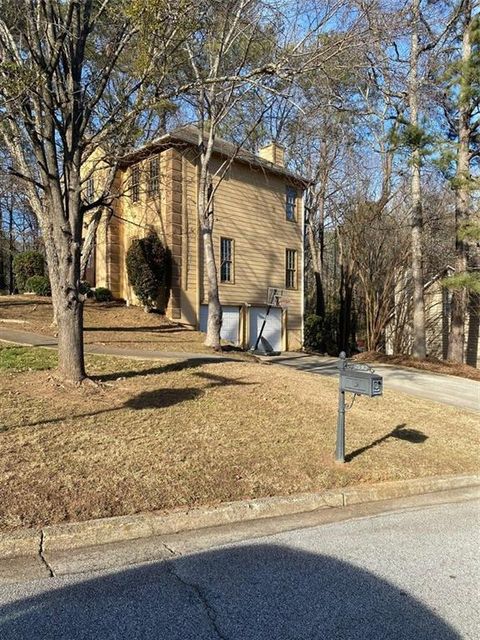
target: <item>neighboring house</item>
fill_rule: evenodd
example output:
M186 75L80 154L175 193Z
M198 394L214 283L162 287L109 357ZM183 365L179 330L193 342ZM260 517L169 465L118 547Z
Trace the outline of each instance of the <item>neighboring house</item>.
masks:
M427 342L427 355L442 359L447 359L451 307L451 292L442 285L442 280L455 272L456 270L448 264L444 269L435 275L424 287ZM412 327L403 319L410 316L411 299L408 308L404 307L403 311L398 311L402 305L396 305L397 311L393 313L386 329L386 336L385 351L389 355L399 352L410 352L412 345ZM470 365L476 367L480 365L479 323L479 308L474 309L471 304L465 322L465 362Z
M242 347L254 346L266 313L267 291L269 287L284 289L288 308L271 308L263 334L274 350L300 349L302 345L303 299L303 192L307 182L285 169L283 149L274 143L262 149L258 156L217 138L211 168L213 184L219 184L214 199L214 243L223 315L222 338ZM89 270L92 285L110 287L114 296L135 305L137 301L127 278L125 257L132 240L146 235L153 227L172 254L172 283L166 313L170 319L204 331L207 319L207 285L197 211L198 171L198 130L192 126L186 126L165 135L123 158L114 189L122 194L113 203L113 217L98 230L95 255ZM216 171L233 158L223 180L218 183Z

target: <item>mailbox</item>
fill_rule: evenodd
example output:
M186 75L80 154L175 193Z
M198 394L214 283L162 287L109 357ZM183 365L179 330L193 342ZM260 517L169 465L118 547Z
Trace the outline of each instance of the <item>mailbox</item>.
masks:
M381 376L370 371L358 370L346 368L341 370L340 379L340 391L366 395L370 397L381 396L383 392L383 380Z

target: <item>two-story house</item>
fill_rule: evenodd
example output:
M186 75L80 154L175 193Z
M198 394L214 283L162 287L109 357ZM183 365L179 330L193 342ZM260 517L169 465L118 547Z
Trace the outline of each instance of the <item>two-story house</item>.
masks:
M228 168L215 193L213 234L223 315L222 338L245 348L254 346L266 314L268 288L284 289L283 306L271 308L263 334L274 350L299 349L302 345L303 301L303 192L307 182L284 167L284 150L274 143L266 147L257 155L236 147L227 141L216 139L211 169L214 185L219 178L214 176L221 166ZM202 239L199 232L197 201L199 167L198 156L198 130L193 126L186 126L166 134L124 158L116 180L116 188L121 195L113 204L113 217L99 229L93 264L88 277L96 285L110 288L114 296L135 305L136 299L128 280L125 264L126 253L133 239L144 236L153 227L172 252L172 283L166 314L170 319L204 331L207 319L207 284L203 261Z

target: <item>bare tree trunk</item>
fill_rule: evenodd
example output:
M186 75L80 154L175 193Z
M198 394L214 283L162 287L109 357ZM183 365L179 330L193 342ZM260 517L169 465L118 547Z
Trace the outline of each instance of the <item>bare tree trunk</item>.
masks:
M0 204L0 290L4 289L6 284L5 271L5 258L3 236L3 210Z
M200 170L198 200L198 214L203 241L204 257L208 287L208 311L207 332L204 344L216 350L221 350L221 341L220 334L222 323L222 309L219 297L218 277L213 242L213 214L212 189L208 170L213 147L214 136L211 127L206 144L203 138L203 132L201 132L202 139L200 144L203 151L200 157Z
M9 292L11 296L14 292L15 288L13 267L14 249L13 219L13 205L9 209Z
M218 281L217 271L215 259L212 234L210 229L202 229L203 238L204 256L208 282L208 312L207 335L204 344L217 350L221 350L220 334L222 323L222 310L219 298Z
M95 243L99 225L105 212L105 207L100 207L95 210L88 225L86 234L83 240L80 267L80 278L84 280L88 266L89 260L95 245Z
M426 338L423 270L423 218L421 194L420 169L421 158L419 149L417 145L412 152L411 194L412 202L411 232L412 252L413 306L413 357L423 360L426 356ZM410 120L411 127L418 129L418 66L420 54L419 39L420 7L420 0L412 0L412 31L410 61L409 96Z
M470 102L467 97L469 80L464 77L471 55L470 25L471 21L471 3L467 2L464 9L465 17L462 46L461 89L458 103L459 113L459 137L457 155L457 164L455 186L455 211L456 245L455 270L458 275L467 272L467 244L463 238L461 233L469 215L470 187L469 183L470 173L469 152L470 132ZM453 290L451 308L451 320L449 336L447 359L452 362L463 363L465 346L465 319L467 308L468 294L465 287Z
M312 261L315 286L315 314L322 317L325 315L325 299L323 285L323 267L321 257L321 249L318 245L315 234L312 222L310 221L307 225L307 237Z

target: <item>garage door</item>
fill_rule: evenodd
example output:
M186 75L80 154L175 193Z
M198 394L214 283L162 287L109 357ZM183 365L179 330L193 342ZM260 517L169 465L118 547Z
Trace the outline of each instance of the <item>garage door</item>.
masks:
M282 351L282 309L278 308L272 308L266 317L267 307L251 307L249 314L249 344L250 348L254 348L259 334L265 318L267 319L258 348L263 351Z
M237 346L239 345L240 310L240 308L236 306L223 306L222 309L223 314L222 318L221 338ZM208 310L208 305L201 305L200 312L200 331L207 332Z

